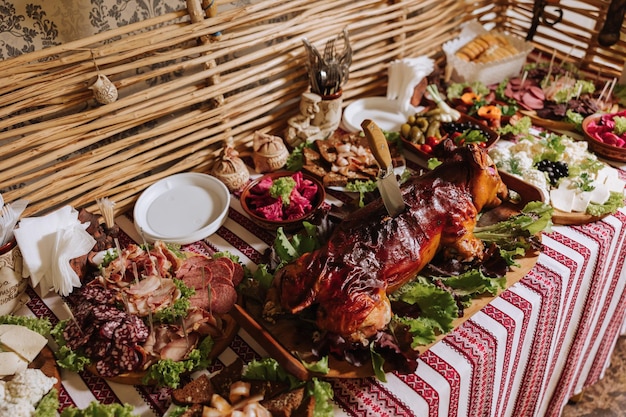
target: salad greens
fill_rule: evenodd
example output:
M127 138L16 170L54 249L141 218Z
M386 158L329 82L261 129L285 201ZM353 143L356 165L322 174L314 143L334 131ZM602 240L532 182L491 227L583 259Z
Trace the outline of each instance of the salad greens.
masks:
M32 417L58 417L57 411L60 405L58 397L58 392L56 388L52 388L39 402L36 407L34 413Z
M48 318L39 318L28 316L23 316L5 315L0 317L0 324L4 324L19 325L27 328L40 334L45 337L49 335L52 327L50 322Z
M189 298L195 294L195 289L187 286L182 279L173 278L174 283L182 295L171 305L164 308L156 312L154 316L155 320L165 323L173 323L177 322L182 318L186 316L191 305Z
M269 193L271 197L282 200L283 205L289 205L290 201L290 197L293 190L296 186L296 182L293 178L289 176L285 176L276 179L272 181L272 184L269 189Z
M207 367L210 363L209 354L213 348L214 342L210 336L207 337L201 341L198 347L190 352L187 359L180 361L174 361L170 359L162 359L149 367L148 372L144 378L144 382L154 382L159 386L164 386L172 388L177 388L180 383L182 374Z
M249 380L276 381L289 383L290 390L304 385L306 390L306 395L315 397L315 407L313 415L316 417L332 417L333 413L332 400L334 396L331 384L313 377L310 381L302 381L289 374L274 358L266 358L259 360L253 360L244 367L242 378Z

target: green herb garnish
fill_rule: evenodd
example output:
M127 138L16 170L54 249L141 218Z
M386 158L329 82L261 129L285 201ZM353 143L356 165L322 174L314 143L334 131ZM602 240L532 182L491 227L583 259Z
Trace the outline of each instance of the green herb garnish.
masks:
M269 189L270 196L282 200L283 205L289 205L290 201L290 197L293 190L297 185L295 180L290 176L286 176L273 180L272 184Z

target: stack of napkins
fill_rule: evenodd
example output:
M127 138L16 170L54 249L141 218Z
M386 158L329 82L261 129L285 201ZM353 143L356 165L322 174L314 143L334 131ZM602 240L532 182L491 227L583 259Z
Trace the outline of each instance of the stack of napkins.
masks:
M81 223L78 218L78 211L69 206L65 206L44 216L20 219L19 227L15 229L14 234L23 257L24 265L23 271L24 278L30 276L31 284L33 288L40 284L44 293L52 289L61 295L66 296L72 292L74 287L81 287L80 279L70 265L70 260L88 254L97 242L86 230L89 225Z
M388 71L388 84L386 96L388 100L397 100L401 111L406 113L412 108L411 101L415 87L427 76L434 70L434 59L424 56L413 58L407 58L393 61L389 64Z

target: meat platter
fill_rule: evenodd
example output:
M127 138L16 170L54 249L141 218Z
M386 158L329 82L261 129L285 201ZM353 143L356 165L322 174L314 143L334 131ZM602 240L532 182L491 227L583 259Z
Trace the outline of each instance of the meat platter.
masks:
M301 362L315 362L312 352L312 334L315 330L315 326L310 326L293 316L286 316L271 323L263 318L262 303L243 298L235 307L231 313L240 324L255 340L259 342L268 353L279 361L282 366L299 378L306 379L316 374L309 371ZM501 219L517 213L526 202L541 200L541 192L534 187L522 181L507 175L503 175L502 179L509 189L516 191L521 196L521 201L516 204L506 203L490 211L483 214L482 219L496 218ZM355 378L370 377L376 374L372 366L354 366L342 360L337 359L330 355L329 360L329 372L323 376L333 378ZM506 288L516 283L530 271L536 264L539 252L530 249L522 258L517 259L518 266L513 268L506 276ZM496 296L483 296L473 300L469 306L464 309L462 316L455 319L453 323L453 328L460 326L473 315L493 300ZM433 343L416 348L417 352L422 353L428 350L436 343L445 338L446 334L440 334ZM384 371L393 371L395 366L385 364Z
M101 273L81 287L79 293L68 298L72 312L71 320L66 320L61 330L66 346L92 360L86 369L95 375L114 382L133 385L150 384L148 368L160 360L183 361L188 359L193 350L202 349L206 354L203 358L213 360L228 346L239 329L239 325L228 312L236 300L235 282L243 278L243 268L229 258L214 258L203 249L190 246L169 249L163 242L155 242L149 252L132 242L129 236L120 235L121 240L129 242L116 257L101 269ZM184 311L174 303L180 299L188 303ZM211 338L208 348L200 347ZM129 273L135 278L126 282ZM183 295L182 291L190 291L194 293Z

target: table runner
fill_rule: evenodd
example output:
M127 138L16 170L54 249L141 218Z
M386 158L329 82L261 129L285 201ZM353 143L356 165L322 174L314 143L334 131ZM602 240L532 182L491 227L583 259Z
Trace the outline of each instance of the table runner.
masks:
M602 377L625 319L626 309L626 208L598 222L580 226L556 226L542 237L544 247L534 268L519 282L508 289L474 316L421 356L415 374L388 373L386 384L373 378L331 380L337 416L558 416L569 398ZM169 389L123 385L109 382L85 372L78 374L62 370L63 388L60 397L62 408L72 404L83 408L93 399L104 403L121 402L134 405L136 414L146 416L165 416L170 403ZM253 270L275 235L258 227L243 214L238 199L233 196L227 221L216 233L204 241L187 245L188 249L207 253L226 250L240 257L241 261ZM230 345L205 372L217 371L238 357L248 362L268 355L245 330L240 330ZM50 318L53 324L68 316L60 297L52 293L42 296L29 288L30 302L18 313ZM125 230L132 230L132 221L123 216L117 220ZM338 203L342 193L330 192L328 201ZM131 242L127 235L121 244Z

